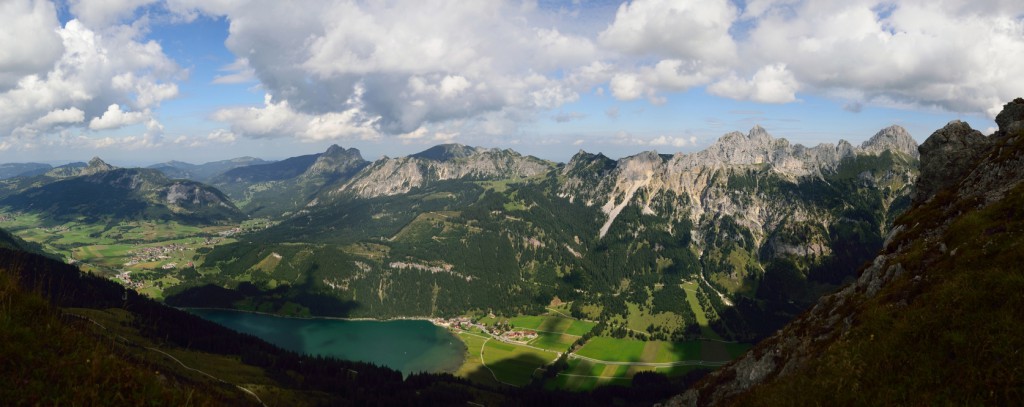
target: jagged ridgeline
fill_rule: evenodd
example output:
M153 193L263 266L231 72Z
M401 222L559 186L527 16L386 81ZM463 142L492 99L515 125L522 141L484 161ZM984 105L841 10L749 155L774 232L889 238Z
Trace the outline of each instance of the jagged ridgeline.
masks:
M654 339L699 335L703 325L727 337L750 340L776 329L841 282L855 277L856 268L879 249L894 218L910 204L909 187L917 175L916 142L900 127L885 128L858 148L844 141L809 148L773 137L757 126L747 134L728 133L707 150L692 154L661 155L648 152L619 160L581 152L562 165L504 150L442 145L412 156L364 162L356 150L333 147L322 155L292 158L269 166L242 167L228 172L217 184L242 201L241 207L252 214L273 206L279 211L297 208L278 225L233 244L215 248L201 267L204 277L194 285L234 286L244 281L244 289L227 295L221 287L192 288L167 300L185 305L229 305L273 311L373 317L458 314L473 310L490 310L506 314L542 312L554 297L573 302L573 314L625 326L629 320L652 321L635 331Z
M300 156L276 162L240 167L229 170L213 178L211 183L228 194L245 212L254 216L275 216L288 215L304 206L326 189L346 180L368 164L356 149L345 149L333 144L325 153Z
M91 222L117 221L142 219L153 220L171 220L187 223L205 224L223 222L237 222L245 217L225 195L216 189L195 181L170 179L158 170L135 168L115 168L97 157L84 165L77 163L55 168L39 175L25 176L4 180L0 189L0 205L14 211L38 213L53 221L67 221L81 219Z

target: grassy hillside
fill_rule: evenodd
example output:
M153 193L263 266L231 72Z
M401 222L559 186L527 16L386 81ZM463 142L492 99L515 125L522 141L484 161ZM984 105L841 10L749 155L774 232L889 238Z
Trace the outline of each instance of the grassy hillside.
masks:
M946 190L926 205L913 209L896 222L906 229L891 246L908 248L894 253L907 272L895 279L872 300L859 304L849 311L857 320L857 325L844 339L823 350L823 355L792 375L759 388L749 394L739 403L753 405L785 403L794 399L811 406L819 399L840 404L880 405L913 404L1009 405L1019 402L1024 395L1024 327L1020 319L1024 312L1024 221L1024 184L1018 184L1002 200L978 210L976 200L959 201L955 190ZM1020 150L1020 146L1005 146L1005 150Z
M110 337L93 332L92 323L54 307L40 295L19 287L14 273L5 267L0 273L0 372L5 384L0 386L0 400L17 405L187 405L258 404L255 399L248 399L240 390L208 380L196 379L160 362L138 357L139 350L122 343L112 344Z

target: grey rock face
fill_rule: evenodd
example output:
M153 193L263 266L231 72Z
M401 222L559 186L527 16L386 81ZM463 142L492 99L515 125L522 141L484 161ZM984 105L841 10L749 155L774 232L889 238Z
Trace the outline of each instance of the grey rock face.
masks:
M941 189L955 184L959 182L967 170L979 157L980 152L990 143L987 138L979 132L971 128L967 123L957 120L949 123L944 127L933 133L919 148L921 156L921 176L916 185L913 195L913 203L918 204L924 202L931 198Z
M546 161L507 150L477 148L457 145L446 145L433 148L419 154L398 158L383 158L367 166L334 193L351 193L364 198L405 193L434 181L457 179L501 179L536 176L552 169L552 165Z
M898 151L914 158L919 158L918 148L917 144L906 130L899 126L894 125L881 130L868 140L864 142L861 146L862 151L874 154L880 154L886 150Z
M574 201L580 199L588 205L599 205L609 218L600 231L602 238L622 208L639 191L643 191L649 207L652 199L661 193L670 192L684 199L680 203L691 206L686 212L694 224L699 224L705 214L723 213L736 216L741 225L750 229L763 230L790 216L793 208L785 208L783 203L757 196L746 200L737 198L724 183L730 175L740 174L748 170L765 169L784 178L795 181L802 177L819 177L824 173L834 171L844 159L862 155L878 155L885 151L895 151L916 159L917 144L903 128L894 126L882 130L858 148L842 140L837 145L823 144L809 148L782 138L776 139L760 126L756 126L746 134L734 132L726 134L706 150L690 154L677 154L666 160L654 152L643 153L616 161L582 152L573 157L563 170L566 179L560 187L559 195ZM797 217L821 219L825 215L803 213ZM912 181L912 174L897 175ZM798 249L815 251L810 247Z
M1014 124L1024 122L1024 98L1017 98L1003 106L1003 110L996 116L995 120L1000 130L1001 135L1004 135L1018 132L1024 128L1024 126Z

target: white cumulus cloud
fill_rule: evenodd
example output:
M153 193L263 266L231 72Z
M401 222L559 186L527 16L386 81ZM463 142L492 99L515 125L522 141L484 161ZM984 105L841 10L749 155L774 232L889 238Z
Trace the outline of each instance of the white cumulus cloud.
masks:
M0 136L13 135L21 137L45 134L56 125L88 127L95 130L114 129L125 123L140 123L151 115L144 110L159 107L161 101L178 96L178 87L172 82L180 76L182 71L177 64L165 55L161 46L155 41L143 41L137 28L129 26L115 26L96 31L87 27L76 19L70 20L62 27L56 22L55 11L51 8L54 18L48 30L57 35L61 43L59 57L38 72L25 74L18 79L15 86L5 90L0 87ZM117 106L117 112L107 112L113 104ZM30 145L31 141L23 140L23 144Z
M40 0L5 0L0 3L0 27L4 27L0 32L0 92L10 88L26 75L45 73L61 55L64 51L61 39L57 32L58 23L55 8L51 2Z
M111 104L102 116L93 118L89 123L89 128L93 130L100 130L115 129L130 125L141 123L149 118L149 113L140 111L128 112L122 111L118 104Z
M232 126L230 134L258 138L294 137L306 141L353 139L370 140L380 137L376 126L378 118L367 117L357 103L350 103L350 108L339 112L330 112L322 114L311 114L295 111L287 100L276 102L267 93L263 107L232 108L219 110L211 117L215 120L228 123Z
M209 5L187 0L170 0L169 7L187 15L195 10L214 15L225 15L233 26L225 45L244 61L275 101L286 102L293 112L316 116L339 112L356 91L357 84L362 87L362 115L380 118L376 125L383 134L406 134L428 124L479 118L496 114L513 117L523 112L546 110L577 99L579 90L589 90L589 83L567 81L557 76L561 70L568 72L597 60L598 50L591 39L532 22L538 10L512 2L470 2L451 0L402 2L307 1L300 7L280 1L255 1L246 5L215 2ZM265 27L276 27L271 35Z
M731 75L711 85L707 88L710 93L729 98L743 100L751 100L766 103L786 103L796 100L795 94L798 89L799 84L792 74L787 70L785 64L773 64L762 68L755 73L751 79L744 79Z

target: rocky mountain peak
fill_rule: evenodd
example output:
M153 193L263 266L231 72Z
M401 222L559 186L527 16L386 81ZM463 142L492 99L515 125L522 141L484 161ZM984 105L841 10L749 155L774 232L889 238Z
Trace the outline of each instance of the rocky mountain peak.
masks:
M978 131L971 128L969 124L958 120L954 120L932 134L919 148L921 164L920 169L920 176L913 194L913 203L919 204L928 200L939 190L958 182L978 158L989 142L988 138Z
M112 166L108 164L98 157L93 157L88 163L86 167L82 169L79 175L90 175L115 169L116 167Z
M877 154L887 150L897 151L908 155L915 158L919 158L918 146L916 142L906 130L902 126L894 125L881 130L861 145L861 149L868 153Z
M581 175L585 172L592 172L599 174L616 167L616 162L605 156L602 153L592 154L580 149L569 161L562 169L562 174L572 174Z
M325 152L324 155L330 155L337 154L344 151L345 149L336 144L331 144Z
M754 127L750 129L747 135L747 139L756 142L771 141L773 139L766 129L765 129L759 125L755 125Z
M330 146L324 153L319 155L311 166L304 172L307 176L311 175L330 174L339 174L352 173L368 164L361 155L360 151L354 148L346 149L335 144Z

